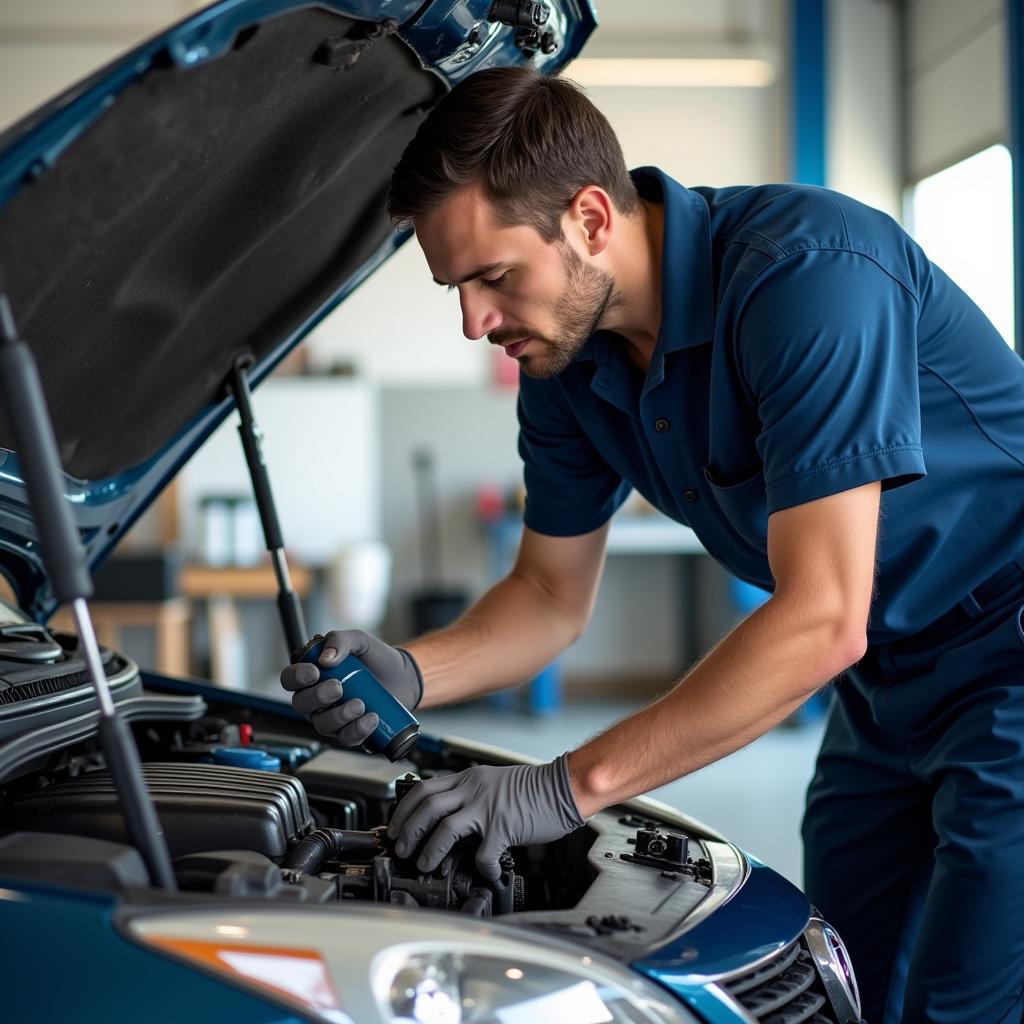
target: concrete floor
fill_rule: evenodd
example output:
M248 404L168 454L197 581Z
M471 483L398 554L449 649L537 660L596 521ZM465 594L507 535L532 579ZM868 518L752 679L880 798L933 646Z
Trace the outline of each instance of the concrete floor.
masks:
M802 856L799 832L805 790L813 771L814 758L822 735L821 722L777 728L734 754L702 770L652 792L652 796L704 822L796 883L801 885ZM424 731L482 741L535 757L549 759L578 745L634 710L632 703L574 702L558 715L543 720L512 710L496 710L481 702L440 710L429 710L418 713Z

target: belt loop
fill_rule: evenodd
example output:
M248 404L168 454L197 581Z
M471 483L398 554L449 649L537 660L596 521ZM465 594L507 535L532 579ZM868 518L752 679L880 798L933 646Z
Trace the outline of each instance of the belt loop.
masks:
M971 619L976 619L983 613L983 609L974 595L974 591L970 591L958 604Z

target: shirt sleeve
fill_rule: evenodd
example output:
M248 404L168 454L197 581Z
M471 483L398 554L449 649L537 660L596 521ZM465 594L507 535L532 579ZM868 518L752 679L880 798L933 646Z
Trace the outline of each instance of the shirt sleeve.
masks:
M791 255L765 272L752 289L737 327L737 357L741 372L753 395L761 423L757 446L763 467L769 513L880 480L885 491L926 475L921 433L917 348L918 303L913 293L868 257L848 251L816 250Z
M524 524L531 529L550 536L573 536L590 532L604 524L628 497L631 487L605 461L584 434L555 378L540 380L522 376L517 410L519 422L519 452L523 461L526 494Z

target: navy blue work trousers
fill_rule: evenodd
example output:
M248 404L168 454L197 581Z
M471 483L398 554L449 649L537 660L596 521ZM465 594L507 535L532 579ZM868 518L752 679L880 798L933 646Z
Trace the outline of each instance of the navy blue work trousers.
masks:
M1005 567L924 632L873 648L836 683L833 704L807 801L803 827L806 894L846 941L858 979L868 1024L992 1024L1021 1021L1024 1006L1024 570L1020 561Z

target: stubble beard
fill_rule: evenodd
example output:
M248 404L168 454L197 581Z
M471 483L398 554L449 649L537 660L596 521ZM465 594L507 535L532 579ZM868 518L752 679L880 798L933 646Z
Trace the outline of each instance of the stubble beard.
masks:
M566 242L558 242L558 246L567 277L565 290L558 301L555 311L555 329L551 335L540 335L534 332L528 336L546 345L542 354L520 357L519 362L523 373L535 379L546 379L556 376L568 368L584 347L587 341L599 328L608 311L620 302L611 274L588 265ZM500 342L508 339L496 332L488 340Z

